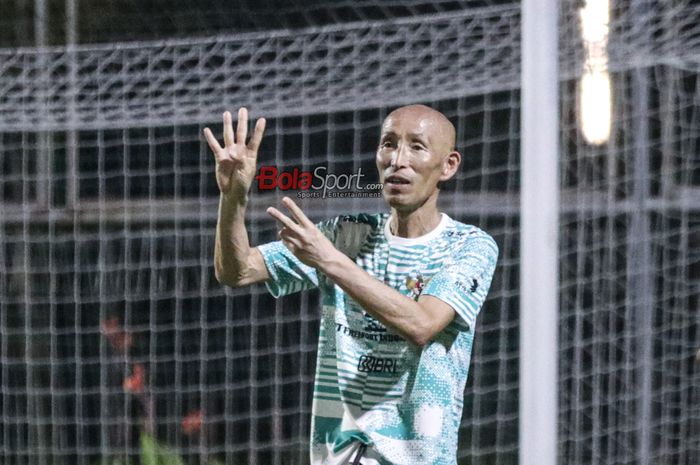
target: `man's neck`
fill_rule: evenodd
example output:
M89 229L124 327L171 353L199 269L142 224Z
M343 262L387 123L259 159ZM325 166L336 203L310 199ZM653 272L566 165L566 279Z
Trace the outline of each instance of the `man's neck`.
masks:
M423 205L412 211L402 211L392 208L389 225L391 233L398 237L409 238L413 238L423 236L436 228L440 224L442 217L437 207L437 196L435 195L428 199Z

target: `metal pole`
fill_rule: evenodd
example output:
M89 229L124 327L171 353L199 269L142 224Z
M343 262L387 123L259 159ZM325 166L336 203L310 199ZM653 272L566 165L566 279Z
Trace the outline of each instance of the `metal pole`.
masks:
M635 206L630 215L627 241L628 245L627 285L628 295L626 302L635 317L635 339L637 366L637 398L635 426L637 434L637 464L642 465L650 465L652 370L652 359L653 319L655 288L653 273L653 263L649 201L650 197L650 154L649 150L650 138L649 117L650 103L650 69L640 68L632 71L633 133L631 169L632 174L631 201ZM636 0L632 3L633 17L637 19L644 39L650 39L648 31L653 30L648 22L651 15L649 0Z
M43 336L38 336L46 328L44 314L46 313L34 299L35 293L49 292L43 286L35 281L31 270L35 261L39 259L29 246L33 235L26 215L23 219L25 288L25 349L27 370L26 372L28 427L27 447L34 453L27 456L27 464L32 465L46 463L51 460L48 451L50 450L49 429L46 423L50 409L46 408L47 399L39 393L45 386L43 382L43 370L37 361L46 357L46 349ZM35 198L33 200L40 209L47 209L50 202L50 148L51 144L50 133L39 130L36 134L36 151L33 155L26 145L22 150L26 165L30 156L36 156ZM38 50L36 66L41 84L41 94L37 96L43 109L42 114L46 114L46 104L48 79L45 53L42 49L47 45L48 8L45 0L34 0L34 33L35 45ZM31 198L28 194L29 190L25 188L25 196L22 202L32 202ZM23 134L22 140L30 145L31 138Z
M630 246L628 260L628 283L629 296L627 301L636 315L635 322L635 338L637 342L638 377L637 420L638 464L649 465L651 408L651 351L654 298L654 281L651 274L652 264L649 210L646 205L649 197L649 154L648 147L649 139L647 113L649 103L647 70L634 70L633 93L635 101L635 134L633 170L632 197L634 202L638 207L632 211L627 241Z
M46 4L45 0L35 0L34 30L35 34L35 44L38 48L46 45L46 19L47 11Z
M629 220L629 227L627 241L629 246L627 272L628 290L627 305L631 306L632 311L635 316L635 336L637 351L638 369L637 374L638 380L637 417L634 423L637 430L637 452L639 465L648 465L650 448L652 349L651 344L653 336L654 280L652 276L652 260L649 211L647 204L649 196L649 131L646 113L649 103L647 70L635 70L632 85L635 102L635 116L633 164L632 199L638 208L632 210Z
M41 131L37 133L36 188L36 203L42 207L47 207L50 199L49 190L49 174L50 166L49 159L50 133ZM47 45L47 34L48 12L47 5L45 0L35 0L34 23L35 45L39 50ZM37 69L41 71L41 78L43 95L38 96L44 109L41 114L46 114L44 102L47 97L48 77L44 72L47 68L45 63L46 57L42 50L37 56Z
M78 0L66 0L66 40L69 63L70 97L68 100L68 110L69 120L71 128L66 135L67 173L66 192L66 207L71 210L77 208L78 186L78 178L77 167L78 149L77 132L75 128L77 124L77 112L76 108L77 86L77 60L75 48L78 38L77 23L78 25L78 11L77 4Z
M557 388L558 338L558 258L559 160L558 143L559 127L558 104L558 6L556 0L524 0L522 12L522 104L521 209L520 324L520 436L519 465L555 465L557 460L557 418L558 396Z

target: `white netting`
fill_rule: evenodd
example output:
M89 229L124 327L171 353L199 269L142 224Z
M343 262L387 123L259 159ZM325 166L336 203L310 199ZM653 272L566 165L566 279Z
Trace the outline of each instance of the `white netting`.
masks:
M298 31L266 32L164 43L137 43L97 46L80 46L71 51L64 48L41 50L0 50L0 117L6 130L33 130L80 129L189 124L211 121L212 115L245 101L254 104L255 111L270 117L350 110L372 103L372 107L392 105L417 99L440 99L460 96L467 89L476 94L515 87L518 79L517 62L519 27L519 11L517 5L506 8L492 8L424 18L408 18L389 22L359 23Z
M269 121L259 163L283 168L325 166L334 173L366 172L372 182L379 124L393 106L418 101L434 104L456 123L465 166L443 194L443 209L456 219L477 224L495 236L501 250L498 272L480 319L460 436L460 464L484 465L517 463L520 6L508 2L328 2L308 11L293 5L286 11L302 29L263 31L261 18L275 17L271 6L245 34L148 42L0 50L0 461L9 464L137 463L139 431L147 431L190 463L307 464L310 397L316 350L318 294L306 293L275 302L260 286L230 292L213 280L212 257L217 200L212 157L200 135L204 123L218 130L221 111L246 104ZM589 147L580 136L576 90L583 59L575 1L565 1L560 22L562 197L561 242L560 461L569 464L617 463L694 464L700 462L700 383L693 357L700 345L697 277L700 273L700 144L700 6L693 3L615 2L611 17L609 64L614 83L613 140L603 148ZM383 210L381 199L305 201L305 209L316 221L344 211ZM254 191L249 216L252 243L273 239L274 226L263 210L279 198ZM146 396L129 394L122 382L143 365ZM202 429L190 434L184 416L202 411ZM112 16L128 32L133 12ZM344 24L342 8L354 9L353 23Z
M698 73L661 65L657 65L614 75L614 113L611 140L607 148L593 148L583 141L573 109L577 99L574 81L562 86L562 183L564 206L561 219L561 264L560 441L563 463L670 464L691 464L700 460L699 364L693 359L700 343L700 288L697 276L700 271L700 157L697 150L700 139L700 82Z
M700 170L698 113L700 105L698 5L639 2L619 2L612 9L609 64L612 82L612 122L610 142L600 148L586 144L580 129L580 86L573 80L564 80L561 87L562 213L560 224L561 249L560 456L563 463L688 464L700 461L700 376L694 354L700 344L699 284L700 258Z
M4 0L3 15L0 19L0 44L10 47L36 46L36 32L43 27L35 18L43 8L46 21L43 25L45 44L58 45L66 43L66 30L70 27L63 21L70 15L69 4L74 4L76 42L87 44L182 37L303 28L341 24L358 21L384 21L414 16L420 16L516 3L510 0L337 0L330 2L326 0L200 0L195 4L187 0L110 0L88 1L42 0L31 2Z
M88 46L0 50L0 115L6 130L36 130L108 128L209 122L212 112L240 103L242 94L260 112L270 116L307 114L322 111L339 111L357 108L362 100L376 106L395 105L421 99L442 99L519 87L519 4L499 6L438 14L427 17L409 17L387 21L365 22L281 32L262 32L155 43L129 43ZM700 36L692 26L700 19L700 6L683 4L656 11L652 5L643 15L629 8L618 7L611 26L609 51L611 72L662 63L693 69L700 65ZM578 40L578 21L568 21L562 27L561 67L564 78L580 74L583 54ZM569 5L569 19L576 19L575 9Z

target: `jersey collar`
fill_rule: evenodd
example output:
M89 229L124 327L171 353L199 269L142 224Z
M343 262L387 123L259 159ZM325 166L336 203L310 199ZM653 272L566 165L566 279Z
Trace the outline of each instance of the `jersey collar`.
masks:
M388 243L392 245L422 245L437 237L445 230L451 219L444 211L441 215L441 221L434 229L424 235L412 238L399 237L391 233L390 228L390 221L391 215L387 216L384 226L384 234Z

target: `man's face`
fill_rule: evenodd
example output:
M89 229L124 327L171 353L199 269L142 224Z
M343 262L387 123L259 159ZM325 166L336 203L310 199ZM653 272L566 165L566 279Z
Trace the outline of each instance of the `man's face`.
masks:
M436 117L433 112L407 107L395 111L386 118L383 125L376 160L380 180L383 184L383 195L391 207L401 211L412 211L421 206L437 189L437 185L442 175L445 157L451 152L451 141L443 120Z

